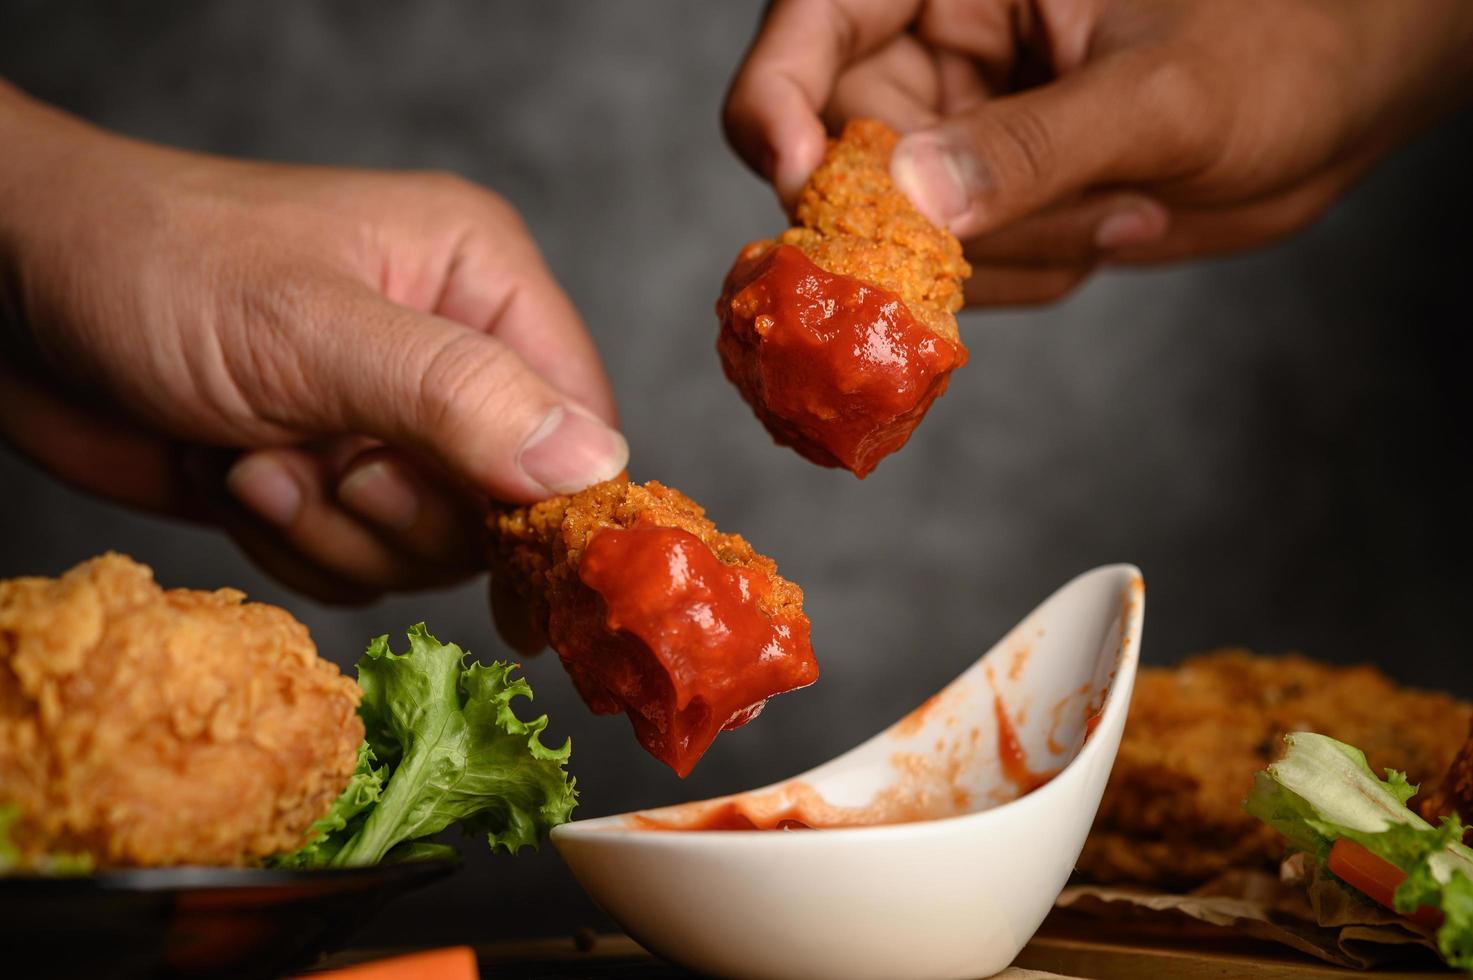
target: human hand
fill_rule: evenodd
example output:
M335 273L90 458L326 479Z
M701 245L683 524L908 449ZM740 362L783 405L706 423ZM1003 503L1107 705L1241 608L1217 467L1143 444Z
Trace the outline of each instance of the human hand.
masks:
M892 176L924 213L962 238L975 272L966 289L969 302L989 305L1047 301L1063 296L1102 262L1161 262L1264 245L1308 225L1391 148L1466 95L1473 77L1473 5L1455 0L1411 4L1356 0L776 0L730 90L724 120L731 144L790 203L822 155L825 132L856 116L876 116L905 134L892 159Z
M240 162L180 152L109 135L27 99L0 83L0 350L0 436L57 476L83 489L133 506L220 523L271 573L318 597L349 601L463 578L480 566L485 498L522 502L576 489L619 473L628 459L610 390L594 346L512 207L494 195L450 175L385 173Z

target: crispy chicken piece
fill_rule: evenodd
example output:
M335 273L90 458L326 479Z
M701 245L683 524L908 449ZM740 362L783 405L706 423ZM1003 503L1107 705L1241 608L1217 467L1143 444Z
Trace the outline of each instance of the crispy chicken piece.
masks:
M736 728L755 717L770 696L808 685L818 678L799 587L778 575L774 561L755 552L741 536L719 532L700 507L678 491L655 482L642 485L610 480L576 494L494 514L490 557L493 577L528 603L533 621L557 652L581 696L595 713L626 712L643 747L684 777L721 730Z
M1465 825L1473 824L1473 726L1446 773L1425 795L1420 808L1423 816L1435 824L1440 817L1457 815Z
M835 274L854 277L898 295L928 330L956 344L960 344L955 315L963 306L962 282L972 274L958 240L946 230L933 225L892 182L888 163L899 136L876 120L854 120L846 126L840 140L830 141L828 152L803 189L795 211L798 225L783 232L777 241L797 247L820 268Z
M935 398L945 390L951 371L967 361L954 316L963 304L962 282L972 273L955 236L931 224L892 183L888 166L898 136L877 120L850 121L802 191L795 213L798 224L775 239L746 245L729 273L716 311L723 327L717 344L726 373L777 441L822 465L845 467L861 477L906 441Z
M1225 650L1186 659L1178 668L1148 668L1140 671L1122 744L1098 815L1077 867L1097 879L1139 881L1171 887L1190 887L1233 867L1275 868L1284 853L1281 836L1242 809L1255 773L1277 756L1282 735L1296 729L1318 732L1363 749L1373 769L1394 768L1405 771L1412 782L1430 781L1446 770L1473 715L1473 707L1445 694L1398 687L1373 666L1335 667L1298 656L1266 657L1240 650Z
M86 854L100 867L194 864L241 865L300 846L311 823L326 813L351 776L364 729L355 712L360 689L317 653L304 626L280 608L244 601L240 591L162 590L148 568L121 555L109 554L84 562L57 579L27 578L0 581L0 804L19 811L11 834L24 866L49 853Z

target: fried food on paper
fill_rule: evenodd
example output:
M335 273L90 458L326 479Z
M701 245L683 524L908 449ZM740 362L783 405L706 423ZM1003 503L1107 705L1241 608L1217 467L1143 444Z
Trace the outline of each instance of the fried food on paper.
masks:
M1121 747L1098 814L1078 866L1096 880L1145 882L1170 887L1190 887L1232 868L1276 868L1284 853L1281 837L1242 808L1256 772L1273 759L1286 732L1317 732L1363 749L1374 769L1397 768L1428 788L1448 769L1473 716L1473 706L1441 693L1399 687L1372 666L1337 667L1298 656L1258 656L1244 650L1225 650L1189 658L1176 668L1144 668L1139 673Z
M109 554L80 564L57 579L21 578L0 582L0 804L17 812L10 834L22 864L56 853L87 856L99 867L195 864L240 866L301 845L311 822L323 816L350 778L364 731L356 713L358 686L318 655L305 627L279 607L247 602L239 591L161 590L150 569L121 555Z
M888 170L897 135L877 120L850 121L801 192L795 213L798 224L774 239L754 242L743 249L728 275L716 310L722 326L717 345L725 372L776 440L821 465L845 467L862 478L886 455L900 448L968 355L958 336L955 314L963 304L963 281L972 273L955 236L931 224L894 185Z
M778 575L774 561L758 553L740 536L719 531L699 506L678 491L653 481L643 485L611 480L575 494L493 514L491 560L493 578L528 604L533 622L557 653L583 699L595 713L626 712L643 747L684 777L720 732L741 726L756 716L769 697L810 684L818 677L799 587Z

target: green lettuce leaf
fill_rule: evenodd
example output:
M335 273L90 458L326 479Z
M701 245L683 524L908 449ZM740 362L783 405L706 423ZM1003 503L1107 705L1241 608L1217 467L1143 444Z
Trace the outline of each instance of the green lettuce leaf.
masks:
M1461 843L1464 827L1455 816L1435 828L1405 805L1418 789L1401 773L1388 769L1385 780L1376 776L1359 750L1319 734L1300 732L1285 736L1286 750L1282 758L1259 773L1244 807L1283 834L1293 849L1308 852L1323 866L1336 839L1350 839L1407 874L1394 896L1396 910L1407 915L1425 906L1440 910L1445 919L1436 936L1443 958L1452 966L1473 972L1473 851Z
M1408 823L1425 828L1431 827L1405 805L1416 790L1400 773L1388 771L1386 781L1375 776L1361 750L1309 731L1286 734L1284 755L1258 774L1245 806L1248 812L1277 829L1296 850L1306 851L1322 862L1335 838L1349 831L1378 832L1395 823Z
M365 744L352 780L329 814L314 826L315 835L304 848L278 859L277 864L290 867L340 867L444 855L451 849L422 840L456 823L465 832L485 835L491 848L514 853L524 846L536 846L554 826L568 820L577 800L574 782L565 771L571 744L552 749L540 742L547 716L523 722L513 710L512 700L533 695L525 679L511 677L515 664L465 664L466 653L455 644L442 644L419 623L408 631L409 651L394 654L385 635L374 640L356 667L363 696L359 711L365 726Z
M306 869L330 866L339 851L361 828L369 808L376 804L382 796L384 777L388 767L374 768L374 753L366 741L359 748L356 768L347 786L337 799L328 813L309 828L308 844L294 852L277 856L270 862L274 867Z

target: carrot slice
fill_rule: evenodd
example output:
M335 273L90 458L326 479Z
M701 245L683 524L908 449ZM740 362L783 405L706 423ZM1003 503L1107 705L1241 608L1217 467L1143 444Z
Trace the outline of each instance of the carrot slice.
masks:
M1395 911L1394 894L1407 876L1400 868L1371 852L1362 845L1348 838L1339 838L1332 845L1327 862L1328 869L1339 878L1378 903ZM1443 917L1439 909L1423 906L1408 917L1427 928L1438 928L1442 923Z
M458 946L394 957L302 976L295 980L478 980L479 976L476 958L473 950L467 946Z

